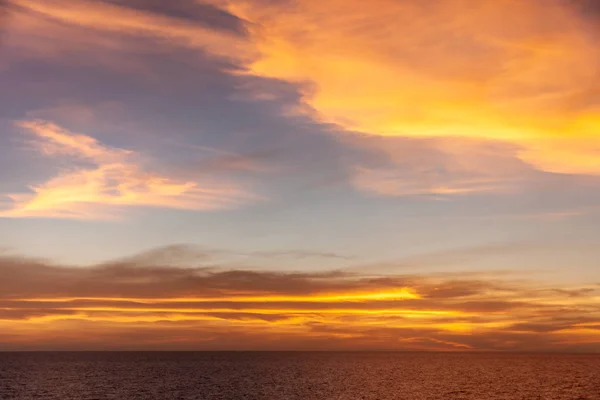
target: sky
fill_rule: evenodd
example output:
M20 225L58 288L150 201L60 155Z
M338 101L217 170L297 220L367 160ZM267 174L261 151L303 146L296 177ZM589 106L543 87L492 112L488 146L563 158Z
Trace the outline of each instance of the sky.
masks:
M170 0L3 0L0 9L0 350L379 350L600 352L600 47L600 8L596 0Z

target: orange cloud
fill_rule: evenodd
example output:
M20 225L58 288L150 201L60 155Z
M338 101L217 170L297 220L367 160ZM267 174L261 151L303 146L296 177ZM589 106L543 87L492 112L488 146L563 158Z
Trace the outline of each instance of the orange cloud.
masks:
M600 110L597 99L600 89L596 84L600 65L597 28L579 14L572 3L556 1L493 1L443 0L432 2L384 0L371 1L347 0L256 3L251 0L221 1L230 12L250 21L250 37L262 56L249 65L249 73L306 84L303 101L314 110L321 121L336 123L349 130L386 137L435 138L462 138L507 142L518 147L516 157L535 168L546 172L600 175ZM467 181L454 188L437 187L434 192L462 192L474 190Z
M341 272L301 273L284 273L173 266L166 260L131 259L111 262L89 268L68 267L14 257L0 258L0 348L53 348L59 344L66 349L93 349L110 343L110 349L268 349L280 348L468 350L600 350L600 292L596 286L557 287L535 282L462 276L458 279L448 274L371 276ZM133 343L120 336L121 332L134 332L145 341Z
M147 171L143 168L139 155L133 151L108 147L89 136L70 132L52 123L39 121L20 121L18 126L28 131L34 138L30 143L44 155L61 158L71 163L71 167L62 171L56 176L44 183L30 187L32 193L7 194L13 203L11 207L0 211L0 217L43 217L85 219L108 219L118 217L120 207L129 206L141 206L197 210L212 210L232 207L257 198L236 184L207 179L200 181L186 181Z

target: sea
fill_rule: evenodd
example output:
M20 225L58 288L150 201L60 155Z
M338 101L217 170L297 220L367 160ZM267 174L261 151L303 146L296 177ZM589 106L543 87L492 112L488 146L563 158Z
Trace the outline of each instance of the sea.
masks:
M338 352L37 352L28 353L0 353L0 400L153 400L232 399L365 400L405 399L410 400L600 400L600 355L484 353Z

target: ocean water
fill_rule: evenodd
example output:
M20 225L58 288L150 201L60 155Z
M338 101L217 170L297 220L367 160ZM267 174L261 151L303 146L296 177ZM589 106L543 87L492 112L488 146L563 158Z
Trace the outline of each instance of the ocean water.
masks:
M600 355L518 354L381 353L241 352L155 352L118 353L0 353L0 400L94 400L111 399L126 400L181 399L253 399L352 400L356 399L459 400L483 399L506 400L600 400Z

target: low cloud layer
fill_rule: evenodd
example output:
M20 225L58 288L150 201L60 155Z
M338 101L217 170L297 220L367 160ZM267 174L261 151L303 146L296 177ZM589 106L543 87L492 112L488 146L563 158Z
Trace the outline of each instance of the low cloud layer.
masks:
M0 349L102 348L125 349L322 349L367 349L600 351L600 286L591 284L585 287L556 287L512 277L489 278L434 274L424 275L378 275L341 271L303 273L224 269L199 260L192 266L183 267L169 262L169 258L176 259L177 248L171 248L169 257L158 258L138 257L111 262L89 268L56 265L41 260L4 256L0 261L0 272L3 277L0 287ZM137 343L119 337L119 332L138 331L142 341ZM106 343L106 335L115 339Z

